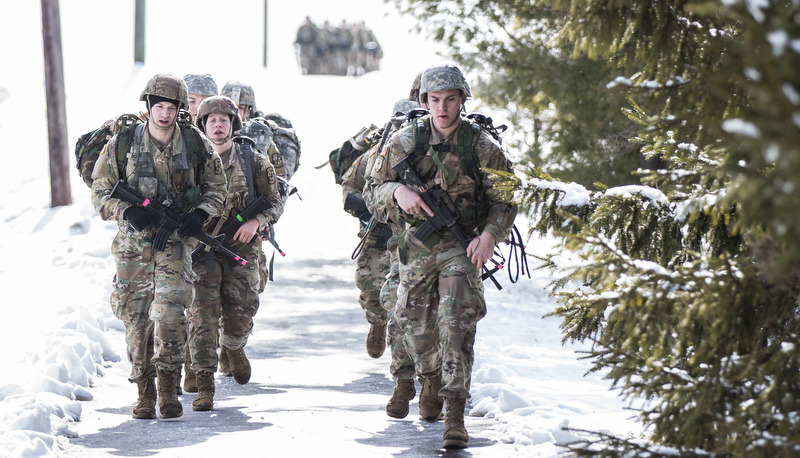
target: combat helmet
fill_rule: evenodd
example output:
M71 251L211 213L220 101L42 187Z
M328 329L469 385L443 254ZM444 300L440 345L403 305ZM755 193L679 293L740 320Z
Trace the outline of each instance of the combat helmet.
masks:
M237 106L242 105L249 105L254 113L256 110L255 98L253 89L250 85L238 82L239 81L228 81L223 87L220 93L221 96L229 97Z
M427 103L427 92L440 91L452 89L459 89L466 98L471 98L471 92L470 87L464 75L460 69L453 65L446 64L430 67L423 71L420 82L419 99L420 103Z
M409 94L408 100L413 102L420 103L419 96L420 98L420 91L422 72L419 72L416 76L412 84L412 87Z
M171 74L155 74L148 82L144 90L141 92L139 100L147 102L149 107L149 96L156 96L172 100L178 102L178 109L188 110L188 88L185 82L179 78Z
M203 100L199 105L196 124L201 131L205 132L205 123L208 116L213 113L222 113L230 116L232 127L230 135L242 128L242 122L238 113L238 109L233 100L225 96L212 96Z
M214 96L218 95L218 87L211 75L207 74L203 75L195 74L188 74L183 78L187 85L189 94L197 94L207 96Z
M407 99L400 99L395 102L393 109L392 116L394 116L400 113L406 114L413 109L419 107L419 104L415 101Z

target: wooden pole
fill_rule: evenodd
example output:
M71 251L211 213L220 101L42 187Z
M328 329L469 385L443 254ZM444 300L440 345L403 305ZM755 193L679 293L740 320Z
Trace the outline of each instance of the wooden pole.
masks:
M145 63L145 0L135 0L135 20L134 53L134 61L138 63Z
M267 38L268 26L268 0L264 0L264 28L263 51L264 51L263 58L263 65L266 69L267 65L267 56L268 46L267 48L268 42Z
M54 207L72 204L69 174L65 98L59 4L59 0L41 0L46 99L47 108L51 197L51 204Z

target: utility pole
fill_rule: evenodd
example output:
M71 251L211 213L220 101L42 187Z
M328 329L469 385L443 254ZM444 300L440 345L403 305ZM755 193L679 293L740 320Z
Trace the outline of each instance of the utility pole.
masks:
M65 95L59 4L59 0L41 0L45 80L48 128L49 160L51 195L51 207L63 206L71 204L71 190L70 186L66 120Z
M135 0L135 6L134 55L134 61L138 63L144 63L145 59L145 0Z
M268 42L267 38L268 28L268 0L264 0L264 30L263 49L264 53L263 58L263 65L266 69L267 65L267 54L268 46L267 48Z

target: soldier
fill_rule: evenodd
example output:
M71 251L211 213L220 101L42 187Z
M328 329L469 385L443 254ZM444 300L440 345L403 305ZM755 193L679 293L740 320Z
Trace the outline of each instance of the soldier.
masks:
M380 142L370 149L363 195L367 207L379 221L388 225L393 233L386 243L389 256L389 270L379 292L379 300L382 307L386 310L388 319L387 326L388 336L387 340L391 357L390 372L396 379L396 385L386 407L387 415L394 418L405 418L409 412L409 402L417 395L414 378L415 372L413 361L405 346L403 331L398 325L394 315L397 299L397 289L399 285L399 264L397 260L397 241L404 228L386 217L379 209L379 200L386 197L374 194L373 175L379 175L387 172L383 168L389 165L387 161L381 161L382 170L375 169L375 164L382 146L401 125L409 111L417 107L418 92L420 73L415 80L416 94L413 88L411 98L398 100L394 105L391 123L385 128Z
M440 417L445 397L447 402L443 442L444 448L465 448L469 438L464 423L464 410L469 393L477 322L487 313L480 270L492 256L496 242L505 239L516 215L516 206L499 198L481 167L512 172L513 167L491 135L460 114L463 104L472 94L462 72L456 66L442 65L426 69L421 77L420 102L430 113L415 120L399 130L382 151L374 166L379 170L383 160L395 165L407 157L424 182L422 190L410 184L407 170L401 175L387 167L386 173L374 177L377 193L393 195L393 202L384 204L383 211L396 222L406 224L398 240L398 252L400 281L395 317L405 333L406 343L423 386L419 403L420 412L424 420L434 423ZM466 235L466 241L448 227L439 228L426 237L421 229L431 228L427 219L435 214L420 195L423 188L428 196L440 190L438 199L450 208L449 199L458 214L457 223Z
M358 301L365 314L370 326L366 342L367 354L373 358L379 358L383 355L386 345L387 312L380 303L380 291L389 270L389 254L386 244L391 234L391 230L386 224L374 222L370 225L371 217L362 194L366 180L368 158L370 149L367 145L376 145L380 139L380 130L373 125L369 130L364 129L350 142L363 145L364 153L358 156L342 177L342 187L344 206L346 211L359 219L360 230L358 236L362 239L359 253L356 259L357 265L354 282L360 291Z
M260 243L256 235L278 220L283 208L275 172L268 158L258 152L253 141L245 137L232 137L242 127L236 104L229 97L215 96L204 100L199 107L197 125L206 135L221 159L228 186L224 208L217 218L212 218L206 225L206 231L215 237L226 221L235 219L257 196L265 196L272 206L242 223L231 239L232 249L249 263L245 265L233 265L225 258L213 252L206 252L204 257L193 265L198 278L196 282L196 297L188 312L191 358L191 369L197 376L198 394L192 405L194 410L207 411L213 409L214 383L213 373L217 370L217 334L221 353L227 356L232 374L237 383L246 385L251 375L251 368L243 348L253 327L253 319L259 307L259 275L258 262Z
M188 87L188 98L189 108L188 110L191 115L193 120L197 120L197 110L201 102L208 97L218 95L218 87L211 75L188 74L183 78Z
M182 416L182 408L176 393L176 378L184 361L187 327L184 311L191 304L194 294L193 284L195 276L191 268L190 253L198 243L193 237L201 232L206 219L221 212L227 192L220 159L199 131L189 125L175 124L180 110L188 107L186 83L173 75L159 74L151 78L140 96L149 110L149 120L135 128L132 142L114 135L97 161L93 174L92 197L94 207L103 219L117 221L120 229L111 245L117 267L110 303L115 315L125 323L128 358L132 366L130 381L138 385L138 398L133 411L133 418L151 419L156 417L155 404L157 399L162 419ZM151 200L160 202L184 216L177 230L161 225L142 208L109 195L119 180L126 181L132 188Z
M318 35L317 26L311 20L309 16L306 16L304 24L298 29L295 42L296 52L299 57L302 75L313 74L314 70L315 50L315 43Z

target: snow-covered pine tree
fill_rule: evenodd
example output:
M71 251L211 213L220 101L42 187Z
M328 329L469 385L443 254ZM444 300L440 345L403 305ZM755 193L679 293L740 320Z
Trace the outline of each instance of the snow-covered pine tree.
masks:
M787 457L800 455L800 315L797 308L800 289L800 184L800 0L706 0L686 1L600 0L478 1L469 5L496 6L514 19L514 7L526 14L533 10L559 13L553 48L572 47L572 58L602 60L619 72L605 87L629 96L624 112L641 127L633 139L647 155L669 160L668 169L638 173L642 185L607 187L599 183L592 188L557 180L532 165L516 177L498 175L496 189L514 194L539 233L558 233L565 237L564 252L547 260L562 275L552 283L561 305L552 314L561 317L564 339L593 342L587 357L630 401L642 402L639 418L648 428L645 438L617 438L597 433L594 439L567 446L573 455L599 457L666 456Z

